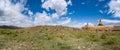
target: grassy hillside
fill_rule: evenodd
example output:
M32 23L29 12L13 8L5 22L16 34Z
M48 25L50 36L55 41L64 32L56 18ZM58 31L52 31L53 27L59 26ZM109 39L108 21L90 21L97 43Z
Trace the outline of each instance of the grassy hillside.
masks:
M76 28L72 28L60 26L38 26L34 27L21 29L0 29L0 50L120 50L120 31L108 32L99 32L91 31L83 30Z

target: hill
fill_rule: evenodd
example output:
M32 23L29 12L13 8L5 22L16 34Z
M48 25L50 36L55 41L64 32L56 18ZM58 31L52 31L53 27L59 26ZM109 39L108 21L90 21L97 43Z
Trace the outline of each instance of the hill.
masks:
M0 28L0 50L120 50L120 31L106 32L100 32L90 31L84 30L77 28L73 28L61 26L37 26L35 27L26 28L18 29L6 29Z

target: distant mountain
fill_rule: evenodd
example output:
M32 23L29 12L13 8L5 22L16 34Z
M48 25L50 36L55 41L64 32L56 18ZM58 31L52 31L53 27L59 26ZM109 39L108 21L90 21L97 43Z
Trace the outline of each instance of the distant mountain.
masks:
M0 28L5 29L17 29L22 27L13 26L5 25L1 25Z

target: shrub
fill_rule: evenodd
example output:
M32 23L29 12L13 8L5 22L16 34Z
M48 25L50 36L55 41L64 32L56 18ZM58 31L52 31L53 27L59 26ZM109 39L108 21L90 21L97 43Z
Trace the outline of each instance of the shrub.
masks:
M0 41L0 48L1 50L4 46L4 42Z
M99 37L98 37L95 35L89 35L89 40L94 42L99 41Z
M72 49L72 47L66 44L62 43L57 43L57 47L58 45L59 49L64 50L68 50Z
M111 45L116 43L116 42L115 38L111 37L109 38L104 40L103 45Z
M41 39L47 40L51 40L52 38L53 37L48 34L43 35L43 38Z
M100 38L103 39L107 38L106 37L105 33L104 35L103 33Z
M19 33L24 33L26 31L23 30Z
M4 31L6 30L1 30L0 33L1 34L9 35L13 33L12 32L8 30Z

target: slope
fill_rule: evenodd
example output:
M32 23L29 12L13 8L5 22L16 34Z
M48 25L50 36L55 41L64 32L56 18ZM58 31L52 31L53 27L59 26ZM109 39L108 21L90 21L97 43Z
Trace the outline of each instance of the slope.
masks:
M38 26L34 27L27 28L17 29L5 29L1 28L0 31L0 50L120 50L120 31L108 32L100 32L90 31L84 30L77 28L73 28L61 26Z

